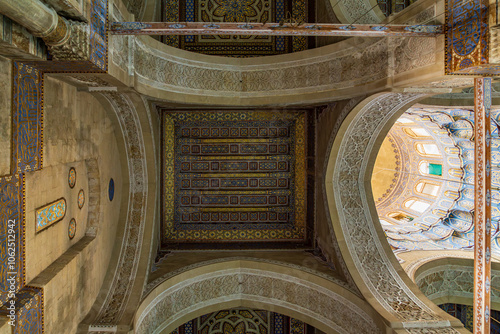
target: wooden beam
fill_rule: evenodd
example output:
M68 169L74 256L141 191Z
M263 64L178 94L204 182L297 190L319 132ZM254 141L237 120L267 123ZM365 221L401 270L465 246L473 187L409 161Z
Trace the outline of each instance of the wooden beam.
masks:
M435 37L443 32L443 25L407 25L355 24L351 25L339 24L313 24L305 23L301 24L287 23L268 23L222 22L213 23L195 22L112 22L110 30L112 34L119 35L267 35L274 35L279 36L283 35L296 36L354 36L375 37L398 36Z
M491 143L490 134L491 82L491 78L475 78L475 110L474 114L475 152L475 183L474 194L475 198L474 219L475 228L474 265L474 334L490 334L490 317L491 311L490 306L491 284Z

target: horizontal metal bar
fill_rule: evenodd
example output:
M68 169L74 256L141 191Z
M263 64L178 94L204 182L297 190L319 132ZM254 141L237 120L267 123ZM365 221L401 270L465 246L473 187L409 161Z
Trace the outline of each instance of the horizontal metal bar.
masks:
M370 37L403 36L433 37L443 33L443 25L397 25L355 24L351 25L339 24L309 24L271 23L219 22L215 23L195 22L113 22L111 25L111 33L117 35L267 35L316 36L361 36Z

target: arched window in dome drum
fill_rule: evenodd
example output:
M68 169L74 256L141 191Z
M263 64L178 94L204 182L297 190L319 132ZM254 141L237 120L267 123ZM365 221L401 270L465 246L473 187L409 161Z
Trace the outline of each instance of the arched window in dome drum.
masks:
M419 170L422 175L429 175L442 176L442 164L432 163L430 163L426 161L423 161L419 163Z
M399 212L392 212L394 213L389 213L388 216L389 217L398 221L403 222L410 222L414 220L414 217L411 216L405 213Z
M427 181L422 181L417 184L415 188L417 192L426 195L436 197L440 189L440 185L434 184Z
M405 201L403 205L404 207L420 213L422 213L430 207L430 204L425 202L414 199L410 199L410 200Z
M413 138L421 138L430 137L430 135L428 131L422 128L416 127L412 127L410 128L404 128L403 131L409 136Z
M435 144L430 144L416 143L415 147L418 153L423 156L441 156L438 146Z

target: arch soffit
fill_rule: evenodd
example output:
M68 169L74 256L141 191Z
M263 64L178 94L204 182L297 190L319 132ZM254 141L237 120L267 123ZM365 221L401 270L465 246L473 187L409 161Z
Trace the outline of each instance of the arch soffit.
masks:
M148 36L142 36L125 39L113 35L110 42L110 73L134 85L137 91L151 98L175 102L210 105L264 105L318 103L347 98L359 95L360 90L371 94L392 86L401 87L410 83L405 78L411 75L413 83L431 82L428 87L451 87L457 85L457 79L445 78L442 74L443 63L437 56L437 52L441 47L442 41L435 38L405 39L398 44L390 43L389 39L351 38L335 44L291 54L247 59L230 59L193 53L168 46ZM395 69L391 69L389 64L397 57ZM404 52L411 45L411 52Z
M456 257L429 257L427 262L421 262L420 266L415 270L413 280L424 294L436 304L451 303L463 304L473 306L474 277L474 262L473 258L460 257L459 251L454 254L449 254L449 256L458 256ZM491 299L492 309L496 310L500 310L500 291L498 287L500 283L500 263L492 261L491 284L493 288L491 291Z
M184 323L204 314L228 308L241 307L257 308L280 313L296 318L328 333L382 333L383 324L378 314L364 301L344 288L328 280L294 268L248 260L232 260L208 265L187 271L166 280L155 288L141 303L135 316L134 325L137 333L169 333Z
M144 282L136 282L137 278L145 279L147 271L149 253L154 246L148 242L144 243L143 240L153 240L152 235L155 210L156 175L155 171L156 167L154 163L146 163L155 159L154 149L154 128L150 114L145 109L147 105L138 94L130 93L101 92L97 91L93 94L105 107L117 116L113 118L115 131L121 131L116 136L120 152L123 180L123 193L129 196L122 196L120 219L118 235L122 238L117 240L106 276L105 283L101 288L100 295L97 299L87 317L81 324L115 325L121 323L127 323L135 311L138 300L131 300L132 290L137 283L141 287ZM80 85L96 86L93 81L80 78L74 82ZM152 205L151 211L146 209ZM105 84L98 82L101 86Z
M342 254L356 283L364 296L377 311L390 322L393 327L408 326L413 322L425 320L429 326L448 327L452 334L456 331L450 325L461 327L460 324L429 301L417 288L400 266L390 248L380 225L373 223L378 221L377 213L372 196L370 184L371 174L378 149L390 128L400 114L413 104L427 96L423 94L382 93L371 96L360 103L347 117L341 126L336 137L331 139L331 150L325 178L325 185L332 222L336 235L344 235L339 244Z

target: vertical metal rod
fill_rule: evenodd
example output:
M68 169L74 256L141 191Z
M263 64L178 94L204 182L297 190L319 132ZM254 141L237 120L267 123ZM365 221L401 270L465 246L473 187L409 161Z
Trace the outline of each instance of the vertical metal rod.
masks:
M474 114L475 150L475 182L474 195L475 205L474 222L475 226L474 267L474 334L489 334L490 330L491 258L491 159L490 133L491 83L491 78L475 78L475 110Z

